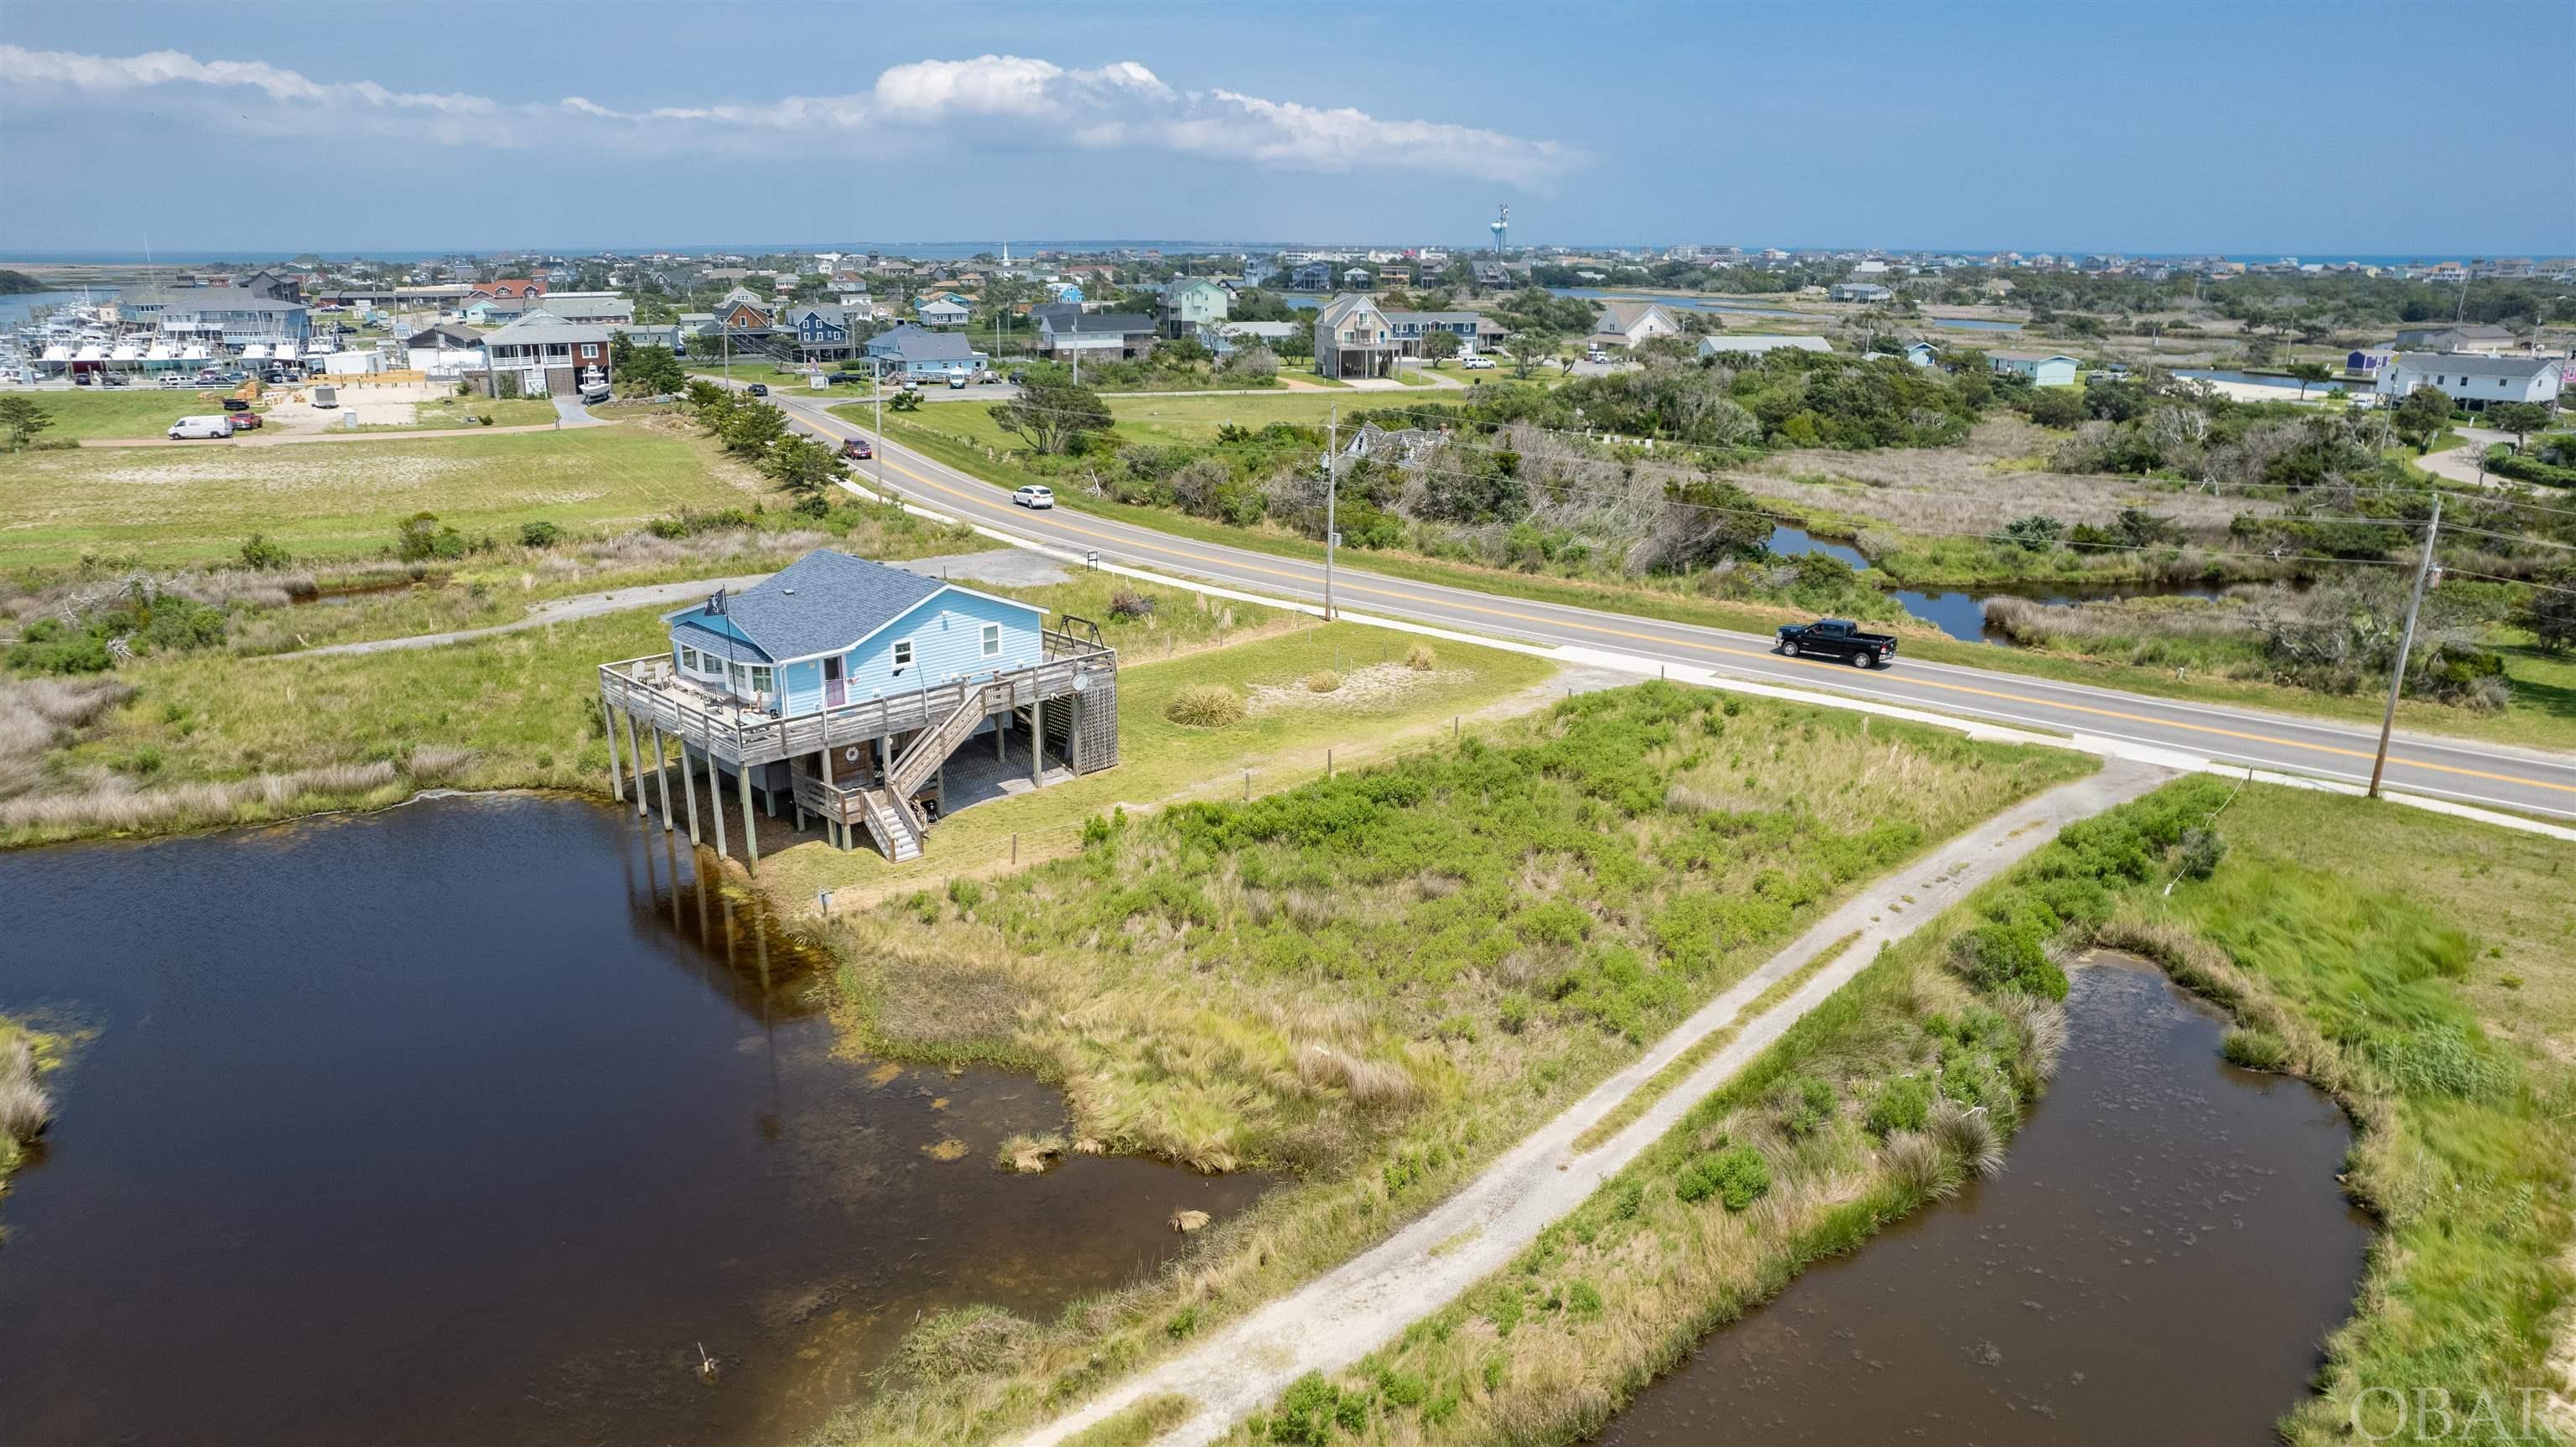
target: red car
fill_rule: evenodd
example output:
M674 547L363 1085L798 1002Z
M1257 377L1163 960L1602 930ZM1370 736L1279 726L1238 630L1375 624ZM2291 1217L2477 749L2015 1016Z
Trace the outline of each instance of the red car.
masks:
M260 428L265 425L262 413L244 410L227 413L236 432Z
M862 460L872 459L873 454L871 445L865 438L851 438L844 441L840 454L846 458Z

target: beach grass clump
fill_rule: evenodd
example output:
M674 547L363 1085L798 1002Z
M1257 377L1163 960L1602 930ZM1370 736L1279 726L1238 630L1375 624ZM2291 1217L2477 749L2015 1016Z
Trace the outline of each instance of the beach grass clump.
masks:
M1226 686L1214 684L1188 685L1174 694L1165 709L1165 716L1172 722L1186 727L1217 728L1241 722L1246 717L1246 707L1240 694Z
M50 1096L38 1082L36 1061L31 1043L21 1035L15 1035L0 1046L0 1138L18 1147L33 1142L52 1119L54 1106Z
M1433 649L1426 644L1416 643L1407 650L1404 661L1406 668L1420 672L1434 671L1437 666L1437 657Z
M1305 675L1302 681L1305 688L1311 692L1321 694L1335 692L1343 686L1343 678L1339 672L1329 668L1316 670Z

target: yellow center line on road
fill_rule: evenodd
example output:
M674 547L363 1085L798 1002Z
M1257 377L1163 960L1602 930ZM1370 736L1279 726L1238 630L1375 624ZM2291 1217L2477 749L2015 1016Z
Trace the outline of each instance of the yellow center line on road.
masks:
M2368 751L2163 718L2097 706L2041 699L1998 690L1910 677L1908 686L2010 702L2033 708L2059 710L2345 758L2367 760L2376 757ZM1733 657L1775 660L1772 653L1520 612L1515 610L1441 599L1437 605L1546 627L1573 628L1597 634ZM1312 587L1305 578L1292 572L1211 556L1089 529L1060 519L1050 519L1060 529L1123 547L1141 548L1191 562L1265 574ZM2416 769L2576 794L2576 785L2411 759L2392 747L2390 762ZM888 459L889 468L919 485L977 505L991 506L991 498L962 491ZM1344 582L1342 589L1418 604L1424 601L1414 594ZM1814 660L1775 659L1841 674L1840 667ZM875 445L885 447L885 439L879 435Z

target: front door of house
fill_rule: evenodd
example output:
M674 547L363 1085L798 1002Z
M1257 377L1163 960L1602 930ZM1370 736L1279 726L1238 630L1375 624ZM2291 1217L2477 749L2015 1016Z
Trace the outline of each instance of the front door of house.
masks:
M837 656L827 656L823 661L823 675L825 683L825 706L839 706L846 702L846 686L843 674L843 660Z

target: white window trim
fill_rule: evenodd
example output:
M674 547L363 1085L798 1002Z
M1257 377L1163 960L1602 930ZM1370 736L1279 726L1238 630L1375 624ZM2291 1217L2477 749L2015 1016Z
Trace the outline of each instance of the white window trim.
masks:
M982 656L989 658L999 656L1002 650L1002 626L997 623L986 623L982 625L981 638Z
M695 672L702 671L699 651L693 646L683 644L680 648L680 664L684 670Z
M891 666L897 670L913 666L918 655L912 640L907 638L894 641L890 652Z

